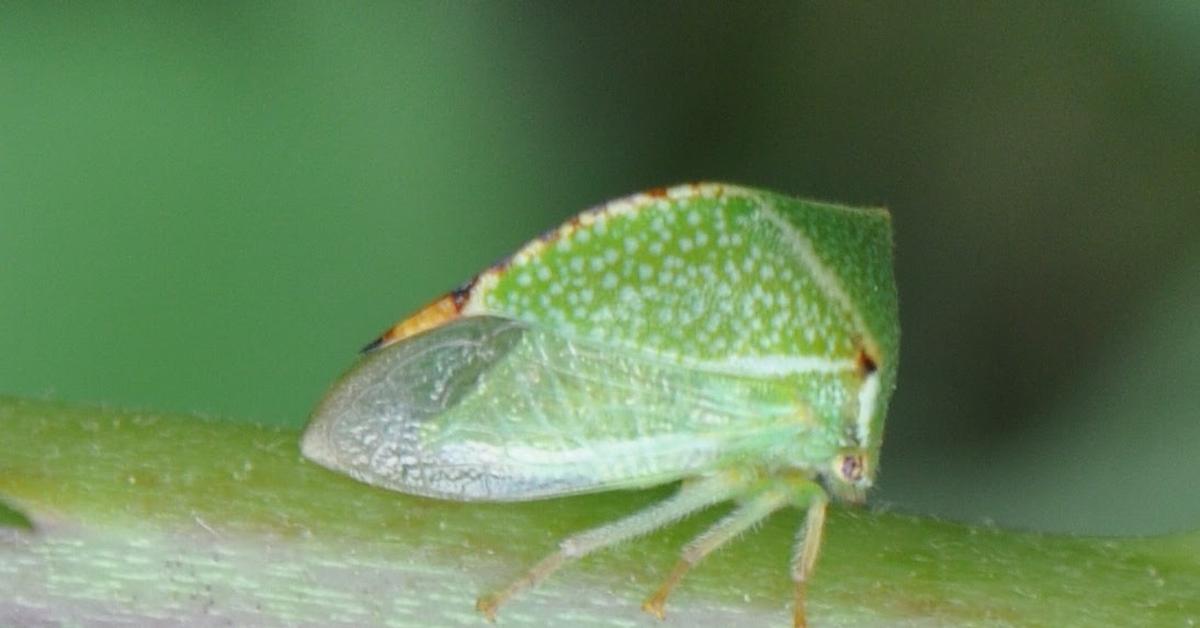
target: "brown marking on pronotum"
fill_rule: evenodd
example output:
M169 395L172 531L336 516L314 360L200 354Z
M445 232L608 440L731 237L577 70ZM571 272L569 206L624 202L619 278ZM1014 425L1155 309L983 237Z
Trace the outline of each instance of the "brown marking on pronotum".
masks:
M659 186L661 187L656 187L646 190L645 194L652 198L666 198L668 195L668 188Z
M860 348L856 356L856 369L859 375L864 378L874 373L878 370L878 363L870 354L867 350Z
M547 245L554 244L561 236L560 228L556 227L545 231L540 234L536 239Z
M489 267L485 272L493 272L497 274L501 274L505 273L514 260L515 254L503 257ZM461 292L465 291L469 292L478 281L480 275L477 275L454 292Z
M479 280L480 275L476 275L459 287L453 290L449 295L453 300L457 313L461 313L467 302L470 298L475 286ZM501 272L511 263L511 256L506 258L493 267Z

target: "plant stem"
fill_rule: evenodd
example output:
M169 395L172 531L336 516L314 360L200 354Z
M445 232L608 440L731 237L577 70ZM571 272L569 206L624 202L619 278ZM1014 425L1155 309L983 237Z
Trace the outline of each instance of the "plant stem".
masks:
M407 496L368 487L303 461L297 449L299 431L204 419L0 398L0 497L17 513L0 516L0 625L188 624L285 625L485 625L474 609L475 595L503 584L556 547L557 539L636 510L671 490L616 493L520 504L454 503ZM1029 534L887 513L834 508L830 514L825 545L808 596L811 625L1190 626L1200 620L1200 534L1138 539L1099 539ZM657 622L639 611L639 602L667 573L683 543L724 511L716 508L677 526L583 561L503 607L499 620L504 626L535 625L655 626ZM667 605L668 622L678 625L788 625L791 588L786 564L801 513L784 514L697 566Z

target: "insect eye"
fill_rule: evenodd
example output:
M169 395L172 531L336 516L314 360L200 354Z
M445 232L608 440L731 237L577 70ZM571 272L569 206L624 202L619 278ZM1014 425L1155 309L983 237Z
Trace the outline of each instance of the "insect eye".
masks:
M838 476L845 482L853 484L857 484L863 481L866 471L866 463L864 457L861 453L854 453L840 455L835 462L835 469Z

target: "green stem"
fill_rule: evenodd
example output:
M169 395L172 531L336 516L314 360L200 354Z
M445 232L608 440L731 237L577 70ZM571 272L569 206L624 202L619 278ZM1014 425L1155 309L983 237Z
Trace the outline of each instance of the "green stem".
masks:
M502 505L445 502L396 494L364 486L303 461L297 449L298 431L208 420L0 398L0 494L18 514L0 514L0 555L0 624L195 623L350 625L484 625L473 609L475 595L503 584L555 548L557 538L642 508L671 489ZM827 538L810 592L809 616L814 625L1105 625L1190 626L1200 620L1200 533L1143 539L1098 539L1028 534L887 513L834 509L827 524ZM722 512L714 511L569 567L500 611L505 625L656 625L638 606L675 561L680 546ZM690 573L666 609L677 625L787 625L790 590L786 560L801 514L778 517ZM33 528L18 526L23 515Z

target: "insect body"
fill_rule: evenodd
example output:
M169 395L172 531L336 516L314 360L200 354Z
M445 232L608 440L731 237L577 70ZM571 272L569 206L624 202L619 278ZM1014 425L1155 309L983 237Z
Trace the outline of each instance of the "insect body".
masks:
M334 386L315 413L302 442L307 458L371 484L413 494L464 501L518 501L616 489L633 489L684 480L674 497L621 520L570 537L552 554L504 589L480 598L477 607L491 619L501 604L574 558L654 530L711 505L736 498L740 506L684 548L680 562L642 608L662 618L667 597L689 568L718 547L781 507L794 506L807 510L793 562L795 624L804 625L805 586L817 557L828 497L859 502L875 477L887 405L894 386L899 337L889 215L883 210L856 209L796 200L763 191L716 184L696 184L649 192L588 210L394 327L372 344L359 364Z

